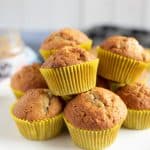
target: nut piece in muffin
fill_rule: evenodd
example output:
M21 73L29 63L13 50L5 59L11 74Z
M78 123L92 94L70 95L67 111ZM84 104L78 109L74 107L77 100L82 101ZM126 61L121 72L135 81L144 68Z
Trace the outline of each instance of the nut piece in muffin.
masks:
M67 104L67 105L64 111L64 115L66 120L74 126L81 129L92 130L98 130L109 129L120 123L125 120L127 113L127 109L125 105L119 96L108 90L103 88L96 87L87 92L83 93L80 94Z
M132 85L127 85L119 89L116 93L120 96L127 106L127 108L137 110L150 110L150 88L144 84L142 83L136 82L138 83L130 84Z
M85 34L76 29L69 28L66 28L62 29L58 31L53 33L46 38L42 44L40 49L46 50L57 49L57 50L65 46L72 46L79 45L86 42L90 40Z
M87 61L92 61L90 60L96 59L96 57L88 52L81 48L76 46L72 47L73 46L68 46L61 48L61 50L56 52L56 53L52 55L42 64L41 68L53 68L64 67L73 65L80 64Z
M42 120L44 119L53 117L61 113L63 109L62 107L62 103L58 97L52 95L49 90L45 89L31 89L26 92L24 96L21 97L19 101L15 104L13 111L13 114L18 118L25 120L31 121Z
M39 70L41 66L41 64L35 63L34 64L25 66L22 68L12 76L11 81L11 85L12 89L18 90L22 92L25 92L30 89L41 88L47 88L47 85Z
M136 60L143 61L147 61L147 58L143 48L136 39L132 37L120 36L114 36L110 37L103 41L101 45L99 46L104 49L120 55L127 57L132 58Z

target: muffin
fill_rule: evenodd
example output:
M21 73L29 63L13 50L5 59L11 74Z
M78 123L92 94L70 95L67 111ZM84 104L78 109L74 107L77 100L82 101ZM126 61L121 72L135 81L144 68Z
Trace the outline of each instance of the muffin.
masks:
M143 48L138 42L137 40L131 37L119 36L113 36L108 38L100 45L98 56L100 58L99 69L98 74L102 76L103 77L116 82L119 82L128 84L133 82L137 80L137 79L143 71L147 66L148 62L145 52Z
M126 86L121 88L116 92L122 99L125 103L128 109L128 114L126 119L124 123L124 127L128 128L137 129L141 129L150 128L150 88L147 86L141 83L137 83L139 82L130 85L126 85Z
M41 64L35 63L34 64L25 66L22 68L11 77L11 87L14 93L18 98L23 95L26 91L30 89L41 88L47 88L47 85L39 70L41 66Z
M92 45L92 41L82 32L79 31L79 30L71 28L64 28L60 30L49 35L44 41L41 45L40 49L40 53L43 58L46 59L52 54L55 53L56 50L60 50L62 47L67 46L79 46L88 50L90 49Z
M63 96L76 94L87 91L92 88L95 87L96 81L96 77L98 65L99 60L89 53L83 49L79 47L73 47L67 46L58 51L54 54L49 57L42 65L40 70L48 85L50 90L54 95Z
M11 114L13 119L16 123L19 130L22 135L28 139L37 140L44 140L50 138L51 138L57 135L61 132L63 125L63 119L62 115L63 107L62 103L58 97L52 95L49 90L45 89L32 89L30 90L29 90L21 97L19 101L12 106L11 110Z
M113 143L116 137L122 123L125 119L127 114L127 109L120 97L108 90L103 88L96 87L85 93L82 93L77 96L71 101L68 103L64 110L64 118L68 128L71 136L75 144L82 148L87 149L91 149L100 150L109 145Z

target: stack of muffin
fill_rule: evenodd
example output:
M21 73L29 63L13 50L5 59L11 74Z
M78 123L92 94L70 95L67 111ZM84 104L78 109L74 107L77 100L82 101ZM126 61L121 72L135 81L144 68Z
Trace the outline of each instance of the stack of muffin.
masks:
M24 67L12 76L11 87L17 98L17 102L11 106L11 114L21 134L28 139L37 140L44 140L55 137L63 131L64 124L66 124L73 141L78 146L84 149L95 150L100 150L113 143L122 124L128 128L139 129L150 128L150 88L146 87L144 84L135 82L144 70L147 68L149 59L147 54L135 39L121 36L115 36L107 39L100 45L93 49L99 53L97 58L90 50L93 42L83 33L75 29L65 28L51 34L42 44L40 50L40 54L45 60L43 64L34 64Z

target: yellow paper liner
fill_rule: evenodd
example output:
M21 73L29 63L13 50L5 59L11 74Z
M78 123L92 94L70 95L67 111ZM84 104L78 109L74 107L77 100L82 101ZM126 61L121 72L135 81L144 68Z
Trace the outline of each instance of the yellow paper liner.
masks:
M150 73L150 61L147 66L147 69Z
M140 130L143 129L150 128L150 110L136 110L128 109L128 114L126 119L123 124L123 125L125 128L134 129Z
M147 84L149 82L150 76L150 72L148 72L147 68L140 76L137 81L143 83L143 84Z
M150 58L150 48L145 48L145 53L146 51L147 55L149 55ZM150 71L150 61L149 61L147 66L147 70Z
M52 94L60 96L70 95L75 94L81 93L89 90L94 87L95 87L96 83L96 79L98 64L99 60L97 59L91 61L75 65L65 67L55 68L45 69L47 68L41 68L40 71L48 85L49 88L52 93Z
M80 44L80 47L86 50L90 50L92 46L92 40L90 40L84 43Z
M24 91L23 93L22 91L11 88L14 94L17 99L23 96L24 95Z
M40 51L39 49L40 54L45 61L50 55L51 55L55 53L57 51L55 49L47 50L40 49Z
M62 130L64 126L64 123L62 114L60 114L52 118L50 118L42 120L30 122L29 121L20 119L14 116L13 112L14 105L11 107L10 111L11 115L17 126L21 134L26 138L32 140L44 140L55 137L56 136L61 133Z
M141 74L147 66L147 63L140 61L139 61L129 58L116 54L106 50L99 48L98 52L98 56L100 59L98 73L101 76L110 80L114 81L128 84L136 81Z
M66 124L72 139L75 144L81 148L88 150L101 150L110 145L114 142L120 129L122 122L114 127L113 128L104 130L96 131L85 130L77 128L72 125L64 118Z
M54 54L57 50L54 49L48 50L41 49L39 50L40 54L45 61L50 55ZM91 49L92 45L92 40L90 40L86 42L81 44L80 47L86 49L84 50L88 50Z

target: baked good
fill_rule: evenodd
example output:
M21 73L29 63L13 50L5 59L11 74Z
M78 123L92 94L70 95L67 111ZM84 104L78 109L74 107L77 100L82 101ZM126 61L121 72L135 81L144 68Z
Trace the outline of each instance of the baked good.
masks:
M39 70L41 66L41 64L35 63L34 64L28 65L23 67L18 71L11 77L11 87L15 95L18 97L22 96L26 91L30 89L41 88L47 88L47 85ZM18 91L23 94L20 95L17 95Z
M145 61L144 53L144 49L135 38L131 37L121 36L111 36L113 37L109 37L105 40L104 40L100 46L100 47L104 49L120 55L123 56L131 58L142 61Z
M109 80L122 83L129 84L136 81L141 74L146 68L148 63L147 56L144 49L138 42L135 38L122 36L112 36L103 41L100 45L98 51L98 58L101 60L99 64L98 75L99 75Z
M71 101L68 103L64 111L65 118L73 125L78 128L90 130L102 130L106 129L111 128L125 119L127 112L126 106L125 105L119 97L110 91L106 89L98 87L96 87L85 93L82 93L77 96Z
M120 96L127 106L128 110L128 114L126 119L124 123L124 126L128 128L139 129L149 128L150 126L150 121L149 123L150 117L150 88L144 84L142 83L136 82L136 83L129 85L127 85L119 89L116 93Z
M142 110L150 110L150 88L144 84L142 83L136 82L138 83L135 83L131 85L127 85L121 88L117 91L117 93L122 99L125 103L129 109Z
M13 111L14 115L18 118L30 121L40 120L53 117L61 113L63 109L62 107L62 103L59 99L58 97L52 95L50 91L46 89L32 89L28 91L27 91L24 96L22 96L18 102L16 104Z
M64 125L62 113L63 109L63 107L62 103L58 97L52 95L49 90L45 89L30 89L23 95L17 103L13 104L11 108L11 115L17 126L20 132L25 138L33 140L44 140L55 137L56 136L61 133L62 130Z
M70 28L64 28L51 34L45 39L41 46L41 49L48 50L55 49L59 49L65 46L74 46L79 45L90 40L84 33L76 29Z
M72 95L87 91L92 88L95 87L96 81L97 69L99 60L89 53L83 49L79 47L73 47L69 46L67 47L63 47L63 48L52 55L43 63L40 70L48 85L51 92L55 95L61 96Z
M41 68L56 68L69 66L83 63L88 61L92 61L92 60L97 58L83 49L79 47L75 47L67 46L65 47L64 47L59 51L55 53L56 54L50 56L42 65Z
M96 87L85 93L82 93L77 96L71 101L68 103L64 110L64 118L70 133L74 142L75 143L80 147L87 149L97 149L101 148L102 149L107 146L113 143L114 140L118 131L119 130L122 123L125 119L127 114L127 109L125 105L119 96L118 96L112 92L106 89L98 87Z
M70 28L64 28L62 29L61 29L49 35L44 41L41 45L40 50L40 52L44 59L47 59L50 55L54 53L54 50L60 50L62 47L67 46L79 46L88 50L89 49L91 48L92 42L84 33L76 29Z

